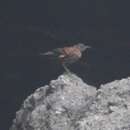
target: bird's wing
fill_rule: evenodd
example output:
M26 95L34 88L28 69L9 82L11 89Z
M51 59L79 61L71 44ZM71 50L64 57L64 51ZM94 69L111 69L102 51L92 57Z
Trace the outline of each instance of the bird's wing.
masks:
M52 52L59 54L60 54L64 51L63 50L62 48L57 48L52 50L54 51Z
M44 53L40 53L41 56L56 56L56 57L62 54L63 50L62 52L62 48L58 48L56 49L51 50L53 51L49 51Z

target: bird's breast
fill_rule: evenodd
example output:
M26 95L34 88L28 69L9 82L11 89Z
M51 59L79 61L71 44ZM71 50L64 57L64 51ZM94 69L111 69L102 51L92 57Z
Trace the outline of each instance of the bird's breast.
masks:
M71 57L75 56L73 57L81 58L82 55L79 49L77 48L72 47L70 48L71 47L67 48L67 47L63 49L63 55L66 57Z
M62 63L69 63L70 64L75 62L80 58L81 58L82 55L79 49L75 48L69 48L71 47L67 48L64 48L63 53L58 57L60 58Z

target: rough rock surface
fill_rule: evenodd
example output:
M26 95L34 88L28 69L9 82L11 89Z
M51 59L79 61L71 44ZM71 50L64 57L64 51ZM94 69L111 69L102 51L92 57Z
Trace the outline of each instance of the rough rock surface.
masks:
M38 89L31 95L25 100L20 110L16 114L16 119L14 119L13 124L9 130L130 130L130 78L124 79L103 85L101 85L100 89L96 90L97 89L84 83L80 78L73 74L71 75L64 74L64 75L59 76L57 80L51 81L50 84L45 86Z

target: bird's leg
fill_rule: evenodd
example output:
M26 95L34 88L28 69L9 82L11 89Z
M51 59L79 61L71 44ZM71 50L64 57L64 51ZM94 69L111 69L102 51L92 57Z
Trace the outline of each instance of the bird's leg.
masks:
M65 70L67 73L71 73L69 69L68 69L64 63L62 65Z

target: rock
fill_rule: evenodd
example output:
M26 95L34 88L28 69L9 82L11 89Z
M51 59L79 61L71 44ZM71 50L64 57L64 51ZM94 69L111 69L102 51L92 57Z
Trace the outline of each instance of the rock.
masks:
M37 89L36 91L25 100L20 110L16 113L16 117L13 122L13 124L9 130L130 130L130 78L117 81L103 85L101 85L100 89L96 90L96 88L85 83L80 78L73 74L66 74L59 76L57 80L50 81L50 84Z

